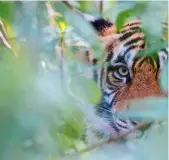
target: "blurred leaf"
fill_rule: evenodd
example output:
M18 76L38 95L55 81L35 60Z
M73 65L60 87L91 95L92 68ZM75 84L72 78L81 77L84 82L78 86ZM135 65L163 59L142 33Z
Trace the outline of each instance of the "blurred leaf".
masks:
M59 27L61 32L64 32L66 28L68 25L69 24L67 24L62 20L58 20L60 19L56 20L57 23Z
M133 15L136 11L136 9L135 8L131 8L120 12L117 17L116 21L117 31L119 32L122 28L126 20Z
M85 21L81 16L76 14L73 12L70 11L66 13L66 16L68 21L73 27L75 32L87 42L89 43L90 47L91 48L93 52L96 57L100 58L104 55L102 55L103 51L103 46L96 33L92 27L91 28L90 24Z
M136 145L136 149L133 152L133 158L137 160L147 159L154 160L158 160L160 159L167 160L168 154L168 145L167 141L168 137L168 123L165 124L165 125L161 127L151 128L148 133L147 136L137 141Z
M102 94L96 83L92 80L86 79L85 77L79 76L77 78L73 78L72 82L71 83L71 89L73 92L75 98L81 101L85 101L93 104L97 104L100 100L101 98L101 94Z
M78 9L84 13L93 14L91 15L98 16L99 14L99 2L95 1L79 1L79 5ZM93 9L94 8L96 9Z
M162 23L164 15L163 17L163 15L165 11L167 11L166 3L165 2L163 3L157 2L153 2L149 1L151 2L146 3L145 7L143 4L144 11L143 9L144 12L139 12L141 13L140 16L139 16L142 22L142 29L145 34L146 44L147 42L148 47L153 49L154 47L157 48L157 46L158 46L162 44L161 39L163 39L163 35L164 29ZM149 54L151 54L150 51ZM153 28L152 26L153 24Z
M149 97L142 100L136 100L132 101L129 105L129 110L123 113L122 112L122 116L130 117L137 120L137 119L142 120L161 120L167 119L168 115L167 114L168 106L167 108L168 100L167 98L159 98L157 97L153 98Z
M14 38L15 38L15 32L14 34L13 26L11 24L4 20L3 22L7 33L9 39Z
M158 42L155 42L148 45L150 46L146 46L148 47L142 51L139 52L136 56L136 57L145 56L143 55L157 56L157 52L158 52L162 49L166 47L168 42L156 41Z
M50 2L57 12L53 15L57 17L54 22L58 22L59 27L54 28L54 34L51 33L49 21L45 2L6 2L2 1L0 4L0 19L4 20L9 38L18 37L9 41L11 45L17 51L18 57L13 56L8 49L0 44L0 76L0 106L0 160L16 160L20 159L27 160L37 160L58 159L59 155L78 150L85 147L84 136L86 127L84 123L83 102L95 104L99 103L102 93L95 81L90 80L85 77L89 68L81 63L73 63L74 52L83 51L80 47L85 45L90 48L97 58L103 56L103 48L97 35L91 26L81 17L69 9L61 2ZM137 5L136 14L141 16L145 22L145 32L152 44L145 53L154 53L160 48L164 48L165 43L161 43L159 40L161 36L161 29L159 23L161 12L166 12L164 7L165 3L133 2L104 2L107 8L111 8L105 16L117 19L117 24L120 29L125 21L129 18L133 17L132 9ZM137 147L137 151L124 154L124 150L119 147L115 146L109 150L105 147L99 148L93 155L91 151L88 157L73 157L73 159L113 159L131 159L133 155L138 159L140 158L151 159L165 159L167 154L166 150L167 126L163 126L166 127L158 134L152 130L150 134L150 139L144 139ZM131 103L131 107L125 115L134 118L144 120L155 120L155 121L167 119L167 99L155 97L141 101L135 101ZM65 75L64 80L64 86L61 85L60 73L57 69L53 70L47 69L47 72L42 72L44 69L41 64L49 65L53 64L53 68L57 68L55 46L59 45L58 39L60 38L60 29L64 34L64 62ZM97 15L98 11L99 2L76 2L70 2L82 11L88 12ZM163 88L167 89L167 68L161 74L160 82ZM15 17L15 24L11 23ZM47 28L47 32L43 31Z
M165 63L164 67L161 73L160 74L160 83L162 88L166 91L168 90L168 63L169 62Z
M136 2L132 1L134 2L117 1L112 1L114 2L113 5L108 6L111 8L109 9L104 11L103 13L103 17L107 17L109 19L113 22L115 23L120 12L122 12L126 10L130 10L131 8L135 7Z
M0 18L1 18L7 21L7 22L11 22L12 21L14 17L13 18L15 11L14 13L15 9L15 4L14 3L16 2L9 2L1 1L0 4Z

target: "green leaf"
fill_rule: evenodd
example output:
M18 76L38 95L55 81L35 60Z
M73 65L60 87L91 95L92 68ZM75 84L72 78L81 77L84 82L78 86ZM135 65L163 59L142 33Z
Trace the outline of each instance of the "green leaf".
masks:
M145 56L143 55L156 56L157 55L157 51L158 53L159 51L167 46L167 42L163 42L160 41L152 43L144 50L139 52L136 56L136 57Z
M10 39L15 37L15 32L14 34L13 26L11 24L4 20L4 22L3 20L4 26L5 28L7 33L7 37Z
M85 101L92 104L96 104L100 101L101 97L102 94L100 89L99 89L97 85L94 81L81 76L76 77L78 78L73 78L72 81L71 86L70 86L75 98L81 101Z
M136 147L132 154L134 159L139 160L145 159L154 160L158 160L160 159L167 160L168 154L168 140L167 142L168 136L168 123L166 123L166 124L162 126L154 125L154 127L150 127L152 128L148 130L150 131L146 134L146 136L141 139L140 138L137 142Z
M129 105L129 110L123 113L122 112L122 116L130 117L141 120L163 120L168 118L167 112L168 108L168 99L166 98L161 98L155 97L157 98L149 97L151 98L146 98L142 100L136 100L132 101Z
M69 23L70 24L71 24L74 29L75 32L82 38L87 42L92 50L92 53L94 53L94 56L100 58L103 56L103 46L100 40L95 31L88 22L87 22L79 15L78 15L75 13L71 11L67 11L69 12L66 12L66 18Z
M110 9L104 10L103 15L103 17L105 17L112 20L112 22L115 22L119 13L132 8L134 7L136 2L132 1L133 2L118 1L113 1L109 2L111 1L105 1L109 4L106 4L110 7L108 8Z
M119 13L117 17L116 22L117 31L120 32L121 28L122 29L124 24L127 19L133 15L136 11L136 9L135 8L131 8L126 10L125 10Z
M155 2L148 2L146 6L145 7L144 11L140 16L142 23L142 27L145 32L146 39L148 43L148 44L156 41L160 41L160 40L162 37L163 31L162 22L162 18L165 11L167 11L167 6L166 8L167 3ZM152 26L153 24L153 28Z
M11 22L12 21L14 17L12 16L14 16L15 4L14 3L16 2L9 2L1 1L0 4L0 18L1 18L7 21L7 22Z

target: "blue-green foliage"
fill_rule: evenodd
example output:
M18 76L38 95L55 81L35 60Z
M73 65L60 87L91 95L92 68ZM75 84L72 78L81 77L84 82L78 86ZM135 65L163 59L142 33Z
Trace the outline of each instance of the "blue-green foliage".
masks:
M82 148L86 145L84 140L85 126L85 121L83 113L83 107L84 103L98 104L102 93L95 82L86 78L88 67L82 63L78 62L73 58L76 51L81 51L85 44L89 47L95 56L100 58L103 54L103 48L96 34L90 26L76 13L68 8L61 2L51 2L51 6L54 10L55 16L50 16L49 11L45 2L1 2L0 3L0 18L4 23L7 31L8 41L12 46L12 50L7 49L1 41L0 36L0 160L48 160L59 159L66 153L71 153ZM166 13L166 2L113 2L105 1L105 10L102 15L109 18L116 23L118 29L120 29L128 18L139 15L143 21L143 27L148 36L148 41L155 39L146 52L146 54L153 53L165 45L158 40L162 37L160 20ZM166 159L167 151L167 124L159 124L150 130L142 140L138 141L136 151L131 152L130 156L137 160L141 157L147 159ZM167 98L152 98L132 102L130 110L121 116L129 116L140 120L167 121ZM99 7L98 2L71 2L71 4L83 11L97 15ZM164 70L160 75L160 83L165 92L168 88L168 81L167 77L168 67L168 62ZM98 158L99 151L91 155L90 152L80 157L72 157L72 159L93 159ZM115 155L120 151L116 148L111 154ZM112 159L113 156L102 156L106 159ZM123 152L119 154L124 158ZM158 13L154 14L159 8ZM0 32L3 32L0 26ZM90 6L98 6L95 8ZM107 151L107 155L111 152Z

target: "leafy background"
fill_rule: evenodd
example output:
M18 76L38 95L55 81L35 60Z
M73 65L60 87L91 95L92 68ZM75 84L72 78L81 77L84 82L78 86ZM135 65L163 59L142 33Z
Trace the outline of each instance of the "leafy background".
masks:
M148 131L142 139L135 141L136 148L129 153L116 146L113 151L106 148L104 145L101 150L99 146L94 151L90 151L73 156L71 154L87 147L84 140L85 125L84 122L84 103L97 103L101 97L101 93L97 86L93 81L86 78L87 72L92 69L78 61L76 57L83 54L83 50L85 46L89 47L93 52L96 57L102 58L103 47L90 25L83 20L84 19L62 2L37 2L15 1L11 2L1 1L0 4L0 86L0 159L3 160L30 160L79 159L118 159L120 160L125 159L144 159L162 160L167 159L167 133L168 124L167 105L167 98L159 99L155 98L147 99L141 103L149 106L147 110L141 108L140 101L132 103L138 107L130 110L127 115L141 118L144 120L154 120L158 123ZM148 1L150 2L130 1L126 2L120 1L107 1L103 2L103 11L100 10L100 2L94 1L69 1L71 5L81 11L96 16L102 16L109 19L117 25L117 29L120 30L126 20L131 18L137 16L143 21L143 26L149 46L147 53L152 54L157 51L165 45L160 40L162 36L161 17L166 20L168 17L167 1L159 2ZM167 76L168 78L168 63L165 68L160 77L160 81L164 90L168 90Z

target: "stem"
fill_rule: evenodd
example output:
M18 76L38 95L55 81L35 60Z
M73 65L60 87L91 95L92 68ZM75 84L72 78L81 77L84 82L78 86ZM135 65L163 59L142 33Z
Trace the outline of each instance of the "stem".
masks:
M100 9L99 7L100 17L102 15L103 11L103 0L100 0Z
M140 129L145 128L145 127L150 125L151 123L152 122L146 123L144 122L137 125L137 126L127 132L123 133L122 132L119 136L107 138L101 141L86 148L82 150L77 153L76 153L72 156L77 156L87 152L91 151L95 149L111 142L117 142L123 138L127 136L138 129Z
M84 17L82 13L71 5L68 1L62 1L68 8L74 11L81 16Z
M64 36L63 38L64 34L62 33L61 32L60 41L60 47L56 47L58 46L54 47L56 48L56 54L58 61L58 65L60 72L61 82L63 82L63 49L64 45L63 47L64 38L63 40ZM48 11L49 18L49 22L51 29L54 35L55 33L56 24L54 18L55 18L54 14L55 16L55 12L52 7L50 3L51 2L46 2L46 6Z

